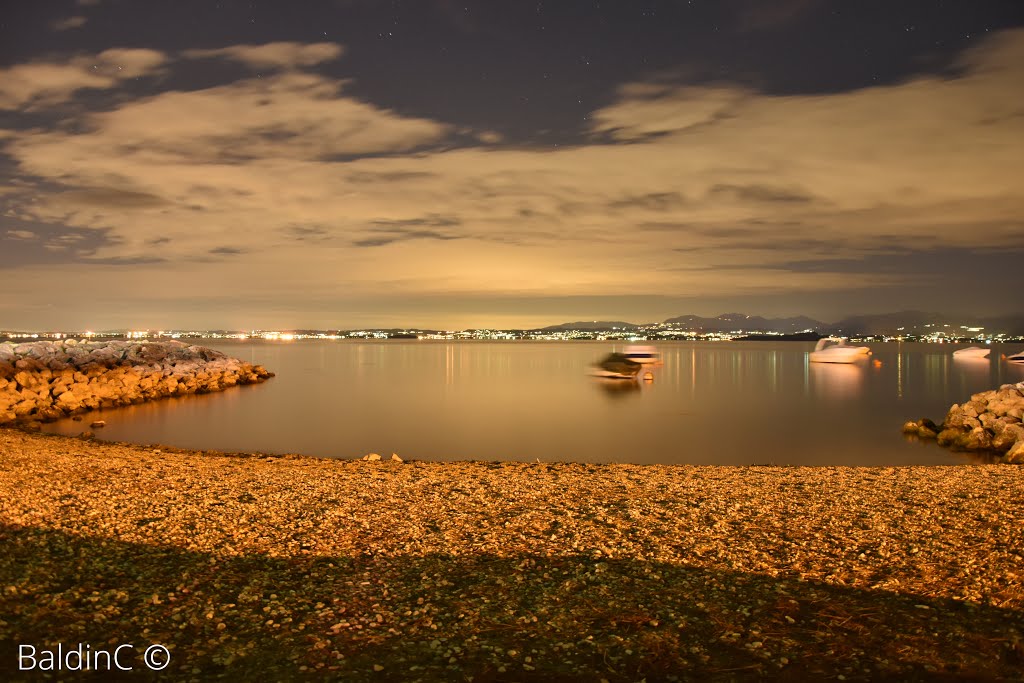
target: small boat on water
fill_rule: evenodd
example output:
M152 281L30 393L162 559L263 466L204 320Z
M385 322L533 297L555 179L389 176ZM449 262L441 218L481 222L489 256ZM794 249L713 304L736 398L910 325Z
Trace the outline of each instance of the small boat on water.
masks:
M1015 354L1006 357L1007 362L1020 363L1024 363L1024 350Z
M973 346L968 348L959 349L953 352L953 358L970 359L984 358L988 356L991 349Z
M847 344L847 338L833 337L825 337L819 340L814 350L809 353L809 360L813 362L834 363L854 363L865 355L870 353L870 348L862 346L851 346Z
M622 355L631 360L642 365L660 364L660 356L654 346L628 346L623 350Z
M611 353L594 366L590 374L596 377L611 379L617 379L636 380L639 373L643 365L622 353Z

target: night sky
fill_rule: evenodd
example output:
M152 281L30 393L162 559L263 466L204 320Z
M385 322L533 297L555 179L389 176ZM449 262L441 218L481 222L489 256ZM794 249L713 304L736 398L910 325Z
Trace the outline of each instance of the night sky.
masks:
M691 2L485 2L338 0L333 2L46 0L4 3L0 23L0 329L204 328L523 327L583 319L653 321L684 314L810 315L829 322L853 314L913 309L985 315L1020 313L1024 274L1024 2L968 1L695 0Z

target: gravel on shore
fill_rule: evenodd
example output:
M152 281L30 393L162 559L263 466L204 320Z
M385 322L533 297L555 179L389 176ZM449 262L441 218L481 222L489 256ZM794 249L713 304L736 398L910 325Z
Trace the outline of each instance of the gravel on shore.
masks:
M873 680L1020 680L1024 657L1024 468L1005 464L890 468L653 466L468 462L456 463L342 461L293 456L242 456L112 444L0 429L0 672L6 680L41 680L38 672L18 672L17 643L42 648L89 642L93 650L122 643L167 645L172 657L163 679L408 681ZM137 662L131 677L156 677Z

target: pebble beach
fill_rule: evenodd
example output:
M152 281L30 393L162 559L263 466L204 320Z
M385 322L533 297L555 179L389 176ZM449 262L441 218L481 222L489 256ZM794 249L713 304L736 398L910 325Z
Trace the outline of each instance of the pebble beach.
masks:
M168 668L156 675L138 663L125 677L183 680L509 681L846 680L1016 680L1024 662L1024 468L1010 464L884 468L656 466L339 460L187 451L52 436L0 429L0 669L6 680L42 680L47 674L19 671L16 646L163 644L171 654Z

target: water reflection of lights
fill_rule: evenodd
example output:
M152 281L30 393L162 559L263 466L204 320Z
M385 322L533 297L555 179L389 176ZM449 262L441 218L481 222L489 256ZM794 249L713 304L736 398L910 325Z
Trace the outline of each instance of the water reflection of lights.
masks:
M453 385L454 381L455 367L454 369L455 357L455 346L450 344L445 346L445 381L446 385Z
M814 363L809 365L816 393L820 395L827 395L832 398L847 398L855 396L860 393L863 378L864 368L859 364L830 364Z
M902 399L903 395L903 363L902 340L897 347L897 397Z

